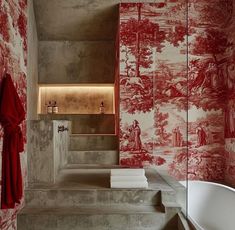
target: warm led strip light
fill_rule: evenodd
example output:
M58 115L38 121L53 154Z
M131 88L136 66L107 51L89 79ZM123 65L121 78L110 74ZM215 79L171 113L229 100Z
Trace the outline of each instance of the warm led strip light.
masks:
M96 91L100 93L100 92L104 91L112 93L113 99L113 111L115 111L115 107L114 86L113 84L88 84L66 85L67 84L60 85L52 84L54 85L49 84L47 85L39 85L39 92L38 107L38 111L40 114L42 110L41 107L41 102L42 94L47 92L44 91L57 92L59 91L62 94L71 91L78 90L82 93L84 92L88 92Z

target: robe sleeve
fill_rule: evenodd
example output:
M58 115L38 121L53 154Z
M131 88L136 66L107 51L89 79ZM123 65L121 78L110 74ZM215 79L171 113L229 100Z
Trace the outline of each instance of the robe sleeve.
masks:
M3 78L2 83L1 89L0 108L0 121L3 127L10 126L18 126L25 118L25 112L21 101L11 78L8 74Z

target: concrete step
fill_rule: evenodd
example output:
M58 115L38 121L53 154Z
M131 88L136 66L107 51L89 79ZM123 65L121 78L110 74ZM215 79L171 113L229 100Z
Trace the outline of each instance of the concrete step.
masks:
M181 209L175 201L176 197L176 193L157 172L155 169L146 169L146 174L149 184L149 189L110 189L109 180L110 182L110 169L114 166L107 167L106 169L97 167L91 165L89 169L85 168L75 168L81 166L75 164L73 168L68 164L68 168L61 170L57 183L53 185L44 185L40 184L29 187L25 192L25 197L26 207L17 215L17 229L20 230L77 230L124 230L158 230L162 229L177 230L179 221L176 218Z
M107 207L98 206L90 208L92 207L83 206L85 207L73 208L29 208L27 207L21 210L17 217L17 230L84 230L132 230L158 230L163 229L166 224L167 220L164 213L157 207L146 207L144 206L128 208L122 206L114 208L113 206ZM177 230L177 226L173 229Z
M151 206L155 205L162 206L162 202L175 202L176 196L175 191L158 175L156 171L150 169L146 170L146 175L149 185L148 189L110 189L110 169L92 168L88 169L68 168L61 171L57 183L53 185L46 185L38 184L30 185L30 187L25 190L25 200L27 207L78 207L82 205L92 206L101 205L122 205L131 206L135 205L139 206L143 205L147 206L147 205Z
M110 205L114 207L120 205L127 206L125 207L142 206L142 205L149 206L156 205L161 206L161 191L148 189L144 190L145 189L82 189L74 188L60 187L58 188L45 188L25 189L25 202L27 207L35 207L33 208L46 207L50 208L54 207L58 208L88 206L86 207L97 206L110 206Z
M72 122L71 127L71 133L76 134L115 134L115 115L113 114L101 114L103 115L97 114L40 114L38 119L45 120L68 120Z
M82 151L107 150L117 150L118 148L118 139L116 135L86 135L72 134L74 135L70 135L70 137L69 150L74 151Z
M67 160L68 164L96 164L109 165L113 165L118 164L119 160L119 156L118 151L114 150L107 150L105 151L69 151L68 154Z

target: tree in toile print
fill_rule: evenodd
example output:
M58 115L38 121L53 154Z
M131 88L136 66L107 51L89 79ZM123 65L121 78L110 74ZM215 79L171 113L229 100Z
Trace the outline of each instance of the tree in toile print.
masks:
M159 108L157 108L155 114L155 128L156 142L156 146L169 146L171 141L170 136L171 138L171 134L166 131L166 126L168 125L168 121L169 115L168 113L163 113L159 111Z
M190 35L193 38L189 45L190 60L189 67L189 95L191 95L190 101L192 105L203 108L205 110L219 109L223 107L224 102L225 98L226 79L228 78L227 64L228 60L227 59L226 54L232 46L233 44L228 38L227 33L213 28L209 28L200 32L200 31ZM203 56L205 58L200 58Z
M161 29L159 24L154 20L150 20L156 16L156 12L151 11L151 7L147 10L144 8L145 4L137 4L135 9L132 4L122 4L123 10L124 11L132 9L134 12L132 17L130 17L126 20L121 20L120 29L120 43L122 56L121 61L124 65L125 71L121 72L120 80L122 95L127 94L121 98L122 109L130 113L134 113L138 111L145 112L149 112L153 106L153 77L155 73L156 65L155 61L157 53L161 53L167 42L176 47L185 40L186 31L185 27L182 23L178 24L167 30ZM151 17L147 17L144 14L151 14ZM157 7L164 7L158 4Z

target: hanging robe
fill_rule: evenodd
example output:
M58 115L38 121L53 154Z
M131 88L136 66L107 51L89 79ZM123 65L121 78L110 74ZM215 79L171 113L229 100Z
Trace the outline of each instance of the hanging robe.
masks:
M21 101L14 86L13 82L10 75L6 74L2 81L1 89L0 102L0 121L2 126L4 130L3 145L2 156L2 175L1 198L1 209L7 209L14 208L16 203L20 203L22 196L23 190L21 170L20 157L19 153L24 150L24 145L22 132L19 126L21 122L25 119L25 112Z

